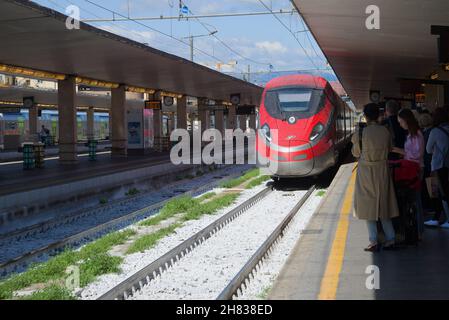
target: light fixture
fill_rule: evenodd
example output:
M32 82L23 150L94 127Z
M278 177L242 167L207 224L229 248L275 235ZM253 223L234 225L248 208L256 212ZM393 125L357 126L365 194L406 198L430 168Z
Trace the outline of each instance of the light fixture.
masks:
M442 69L445 71L449 71L449 63L446 63L442 65Z
M154 94L156 91L157 90L140 87L132 86L127 86L126 89L126 91L131 92L144 94L145 93L150 94Z
M120 85L116 83L109 82L98 80L82 77L76 77L76 83L94 87L98 87L105 88L114 89L119 87Z
M47 79L56 80L64 80L66 79L66 75L55 73L32 69L8 65L4 64L0 64L0 72L11 74L20 75L31 77Z
M0 105L7 106L22 106L23 104L23 102L19 102L7 101L0 101Z
M159 92L161 97L168 97L177 98L179 99L183 97L183 95L181 94L165 91L161 91Z
M433 72L430 76L431 81L432 80L435 80L439 78L439 74L437 72Z

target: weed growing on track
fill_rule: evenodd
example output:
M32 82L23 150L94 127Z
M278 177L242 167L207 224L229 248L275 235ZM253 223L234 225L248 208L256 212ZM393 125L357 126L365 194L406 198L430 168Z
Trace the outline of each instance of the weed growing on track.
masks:
M186 213L182 219L184 221L195 220L199 219L202 215L207 214L212 214L219 210L232 204L236 199L240 195L236 194L229 194L216 198L208 202L199 204L188 209Z
M80 251L67 250L44 263L37 264L30 267L26 272L13 276L6 280L0 283L0 299L12 299L14 292L28 287L34 284L44 284L63 279L67 276L65 272L69 266L78 266L80 269L80 284L82 287L94 281L97 276L112 272L118 272L123 258L117 257L113 257L107 254L112 247L123 243L136 233L132 230L126 230L121 232L115 232L107 235L85 246ZM54 289L44 289L43 294L54 293ZM40 294L36 293L37 297Z
M317 192L317 196L322 197L325 195L326 191L325 190L321 190Z
M204 201L212 198L217 195L214 193L208 193L199 198L183 197L168 202L159 215L146 221L140 225L145 226L150 226L155 225L164 220L175 215L176 214L185 212L185 214L182 218L182 221L187 221L200 218L203 214L212 214L219 210L232 204L238 196L238 194L229 194L215 198L210 201L202 203ZM125 253L130 254L138 252L143 252L157 244L159 240L173 233L178 228L182 226L182 222L178 222L149 234L145 235L135 240Z
M272 288L272 286L266 286L268 287L264 287L262 291L257 295L257 298L263 300L267 300L269 294Z
M155 232L141 237L135 240L131 246L128 249L126 253L130 254L138 252L143 252L148 249L152 247L161 239L174 232L176 228L180 227L183 224L179 223L175 223L165 228L159 230Z
M256 168L249 171L242 176L238 178L229 181L223 182L224 183L220 184L220 187L225 188L233 188L244 183L245 182L256 177L260 174L260 169Z
M140 190L136 189L137 188L133 188L131 189L126 193L124 194L127 196L132 196L136 195L140 193Z
M44 289L37 291L29 296L20 299L23 300L76 300L76 298L72 295L71 291L58 285L54 284Z
M252 180L246 185L246 189L251 189L271 179L270 176L268 176L264 175Z
M157 215L146 220L145 220L138 225L143 226L151 226L156 225L165 220L170 218L179 213L187 211L190 207L195 206L198 202L198 200L188 196L184 196L168 201Z

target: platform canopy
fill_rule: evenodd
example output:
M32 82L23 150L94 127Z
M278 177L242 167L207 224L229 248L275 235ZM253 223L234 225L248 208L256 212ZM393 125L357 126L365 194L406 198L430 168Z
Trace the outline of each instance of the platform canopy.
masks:
M62 74L71 75L139 87L162 90L197 97L203 97L211 99L229 101L231 94L241 94L241 103L258 104L263 89L257 86L184 59L82 23L80 30L68 30L65 25L67 16L25 0L1 0L0 5L0 63L4 64Z
M369 102L369 90L379 90L382 97L401 97L401 79L429 79L430 74L436 71L443 73L438 61L438 53L437 36L431 34L431 25L449 26L449 1L445 0L339 0L293 0L294 4L304 19L340 80L345 89L359 109ZM365 13L368 5L376 5L380 10L380 30L368 30L365 23L370 14Z

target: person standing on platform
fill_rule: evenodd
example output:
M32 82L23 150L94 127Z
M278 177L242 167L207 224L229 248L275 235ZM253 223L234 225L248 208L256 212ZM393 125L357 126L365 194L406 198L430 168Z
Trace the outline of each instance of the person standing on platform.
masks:
M423 206L425 212L430 210L434 211L436 207L435 202L439 201L436 199L430 198L428 191L426 187L426 179L431 177L431 165L432 155L426 151L424 153L424 167L423 174L424 172L422 183L423 187L421 189L421 195ZM427 145L428 140L431 132L433 128L433 121L432 116L425 110L419 115L418 122L420 127L424 138L424 145Z
M395 242L395 233L391 218L399 217L399 211L389 167L388 156L392 146L392 140L389 131L385 126L378 124L379 112L379 108L377 104L372 103L364 106L364 113L367 123L366 128L359 128L352 137L352 154L359 159L357 173L354 196L354 216L362 220L366 220L369 234L369 244L365 251L373 252L379 250L381 246L378 242L377 222L380 218L385 235L386 240L382 247L385 249L393 249Z
M410 161L416 164L416 173L411 178L416 178L420 181L423 181L424 171L424 160L425 146L424 137L420 129L415 113L409 109L402 109L398 114L398 120L402 128L408 132L407 138L403 149L394 147L392 151L402 156L406 161ZM421 239L424 231L424 221L422 204L421 191L416 191L417 221L419 238Z
M46 144L47 138L47 136L49 133L48 129L44 126L46 125L42 125L41 128L40 135L40 139L42 143Z
M386 126L390 133L392 141L392 147L403 149L406 139L407 135L407 131L402 128L399 123L397 116L400 110L400 105L394 100L389 100L386 104L385 112L386 114L386 119L381 123ZM389 153L389 160L399 160L400 156L395 153Z
M449 228L448 216L445 212L445 205L447 208L449 197L449 149L449 124L448 107L444 108L438 108L435 110L433 115L434 127L430 133L426 148L428 153L432 154L431 166L432 176L437 177L439 186L439 201L436 202L435 214L432 220L425 222L425 226L432 226L436 227L440 226L444 228ZM441 214L445 215L443 220ZM442 219L444 223L440 224Z

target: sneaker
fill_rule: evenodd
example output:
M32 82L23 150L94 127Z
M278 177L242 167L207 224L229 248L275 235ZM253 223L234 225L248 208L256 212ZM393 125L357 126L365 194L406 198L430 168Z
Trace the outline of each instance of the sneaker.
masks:
M449 229L449 222L447 222L441 225L439 226L442 228L444 228Z
M433 227L437 227L439 226L439 222L435 220L431 220L424 222L425 227L426 226Z

